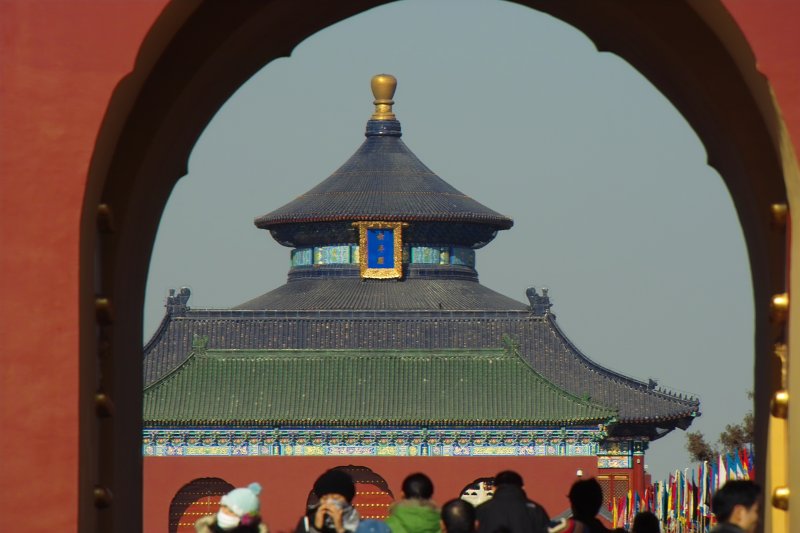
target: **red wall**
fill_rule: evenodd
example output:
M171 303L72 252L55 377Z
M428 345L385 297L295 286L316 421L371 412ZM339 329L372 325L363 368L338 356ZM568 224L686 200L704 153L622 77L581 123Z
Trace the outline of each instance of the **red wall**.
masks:
M19 517L34 517L53 531L76 531L78 511L78 400L79 372L78 305L79 225L89 163L96 137L111 95L119 80L131 70L142 39L167 0L106 1L4 0L0 4L0 242L2 246L0 253L0 337L3 343L0 368L0 427L7 443L0 470L4 506Z
M326 470L337 466L354 465L367 467L386 480L393 494L398 498L403 479L409 474L420 470L432 478L435 488L434 499L440 504L459 496L462 489L476 478L494 476L497 472L508 469L515 470L523 476L528 496L541 503L553 517L568 509L569 505L566 495L571 485L576 479L576 471L582 468L585 478L597 475L596 457L426 457L404 458L369 457L146 457L144 463L144 531L164 531L168 522L170 501L182 486L197 478L206 477L219 477L236 486L244 486L256 480L264 487L262 495L262 512L271 531L286 531L293 529L303 512L307 496L316 478Z
M746 37L754 53L757 69L767 77L781 108L781 113L791 135L795 153L800 154L800 69L797 53L800 49L800 32L797 27L800 22L800 3L795 0L772 0L768 2L759 2L751 0L722 0L724 4Z

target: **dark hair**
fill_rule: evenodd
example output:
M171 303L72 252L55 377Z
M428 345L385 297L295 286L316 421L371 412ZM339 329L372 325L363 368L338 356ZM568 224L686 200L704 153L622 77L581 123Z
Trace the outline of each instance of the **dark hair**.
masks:
M631 533L660 533L660 524L658 519L654 513L647 511L643 511L636 514L634 518Z
M601 486L594 477L586 480L580 480L574 483L571 488L568 495L574 517L579 520L588 519L595 517L603 503L603 494Z
M351 477L347 472L337 469L331 469L322 474L316 481L313 488L314 494L320 498L324 495L334 493L341 494L349 502L351 502L356 492L355 485Z
M410 499L413 498L426 500L431 498L434 490L433 484L429 477L422 473L414 473L405 478L402 485L402 490L406 499Z
M444 523L447 533L474 533L475 529L475 521L476 515L474 507L469 503L460 499L453 499L448 502L442 507L441 514L441 518Z
M752 507L758 499L761 490L759 485L749 480L734 480L728 482L713 495L712 502L712 509L719 522L727 522L733 512L735 506L740 505L748 509Z
M495 476L495 486L504 485L511 485L516 486L521 488L524 484L522 477L518 473L514 471L503 471L499 473Z

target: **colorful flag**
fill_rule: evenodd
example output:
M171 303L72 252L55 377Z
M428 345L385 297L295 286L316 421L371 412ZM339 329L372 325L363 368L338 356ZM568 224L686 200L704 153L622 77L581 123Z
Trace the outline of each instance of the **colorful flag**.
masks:
M621 527L618 520L619 516L616 498L612 498L611 502L612 510L612 523L614 528L616 528Z
M746 479L752 479L750 472L750 462L748 456L747 449L746 447L739 450L739 459L742 466L742 469Z
M728 476L727 466L723 457L724 454L720 454L718 461L718 476L716 489L718 490L720 488L727 482Z
M633 496L631 488L628 491L626 502L626 515L625 528L627 529L632 522L634 510Z
M709 479L711 474L708 462L704 461L700 467L700 473L699 477L700 485L699 490L700 490L698 507L699 511L702 516L708 516L710 510L709 503L709 496L708 492L709 488Z

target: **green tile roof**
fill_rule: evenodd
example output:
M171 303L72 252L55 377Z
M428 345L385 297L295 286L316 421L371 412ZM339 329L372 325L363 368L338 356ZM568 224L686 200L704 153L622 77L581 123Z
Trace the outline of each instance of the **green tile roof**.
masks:
M616 417L616 411L571 395L545 379L514 351L490 350L206 350L198 347L182 366L144 390L144 421L146 426L294 426L383 426L387 425L466 426L538 426L606 423Z

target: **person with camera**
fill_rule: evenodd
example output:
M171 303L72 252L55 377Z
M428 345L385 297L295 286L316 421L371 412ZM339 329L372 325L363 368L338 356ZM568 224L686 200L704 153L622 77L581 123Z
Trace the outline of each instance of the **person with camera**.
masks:
M360 520L359 514L351 503L355 493L355 485L350 475L341 470L332 469L321 475L314 484L313 491L319 500L316 504L310 506L296 528L295 533L354 533L358 527Z

